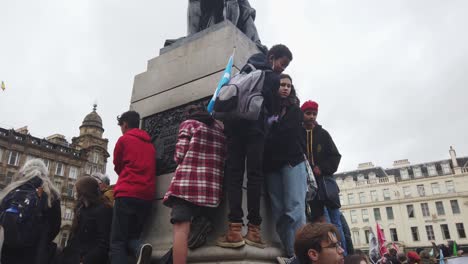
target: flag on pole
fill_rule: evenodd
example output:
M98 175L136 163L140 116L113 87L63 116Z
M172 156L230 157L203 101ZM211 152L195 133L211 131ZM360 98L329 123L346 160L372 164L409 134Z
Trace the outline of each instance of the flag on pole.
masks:
M380 259L379 248L378 242L376 237L373 232L371 228L370 230L369 235L369 257L372 262L376 261L376 260Z
M6 88L3 80L1 84L1 89L4 91Z
M455 258L458 254L457 244L456 241L453 241L453 256L455 256Z
M385 245L386 240L385 237L384 233L379 224L377 222L376 226L376 230L379 246L379 251L381 256L384 256L384 254L388 253L388 250L386 246Z
M443 252L441 248L439 251L439 264L445 264L445 262Z
M228 83L231 77L231 73L233 64L235 49L234 50L228 61L222 77L218 84L216 89L207 107L207 112L212 113L214 106L215 101L222 87L227 83Z

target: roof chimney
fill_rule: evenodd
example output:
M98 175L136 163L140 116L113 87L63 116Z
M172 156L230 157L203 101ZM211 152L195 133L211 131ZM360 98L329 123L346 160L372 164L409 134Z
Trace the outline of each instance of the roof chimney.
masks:
M452 164L454 168L459 167L456 157L456 152L452 147L451 145L450 148L449 152L452 162Z
M365 169L374 168L374 164L371 162L365 162L367 163L362 163L358 164L358 169Z
M410 161L409 163L408 159L401 159L403 160L398 160L394 161L393 166L393 167L398 168L398 167L402 167L410 165Z

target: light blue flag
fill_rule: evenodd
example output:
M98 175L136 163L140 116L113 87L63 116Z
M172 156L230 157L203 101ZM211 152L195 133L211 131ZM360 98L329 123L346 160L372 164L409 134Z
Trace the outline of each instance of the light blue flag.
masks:
M229 82L229 81L231 77L231 72L233 64L234 56L234 51L232 55L231 55L224 71L224 73L221 79L218 84L216 89L207 107L207 111L210 113L212 113L214 106L215 101L219 93L219 92L223 86L224 85Z
M442 250L443 249L440 249L439 260L439 264L445 264L444 257Z

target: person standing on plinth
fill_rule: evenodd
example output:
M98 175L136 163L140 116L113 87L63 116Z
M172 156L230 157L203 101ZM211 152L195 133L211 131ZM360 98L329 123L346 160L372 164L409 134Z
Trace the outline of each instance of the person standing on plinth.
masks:
M226 171L226 180L229 206L228 225L228 232L217 240L217 246L232 248L242 247L246 243L253 246L264 248L265 246L261 238L260 227L262 220L260 213L260 202L262 187L264 183L263 168L264 145L268 118L279 114L279 100L276 96L280 85L279 74L284 71L292 59L292 54L286 46L281 44L271 47L266 57L262 52L249 57L248 64L265 71L265 77L262 92L264 98L263 109L258 120L230 120L225 122L225 131L227 138L227 145L228 153ZM247 167L247 182L248 232L244 238L241 233L243 224L242 189L245 167Z
M134 111L129 111L124 113L117 119L123 135L117 141L114 151L114 170L119 176L116 184L114 188L114 195L115 199L111 233L110 255L112 264L127 264L127 248L131 249L132 253L138 258L138 264L149 264L151 260L152 248L151 244L142 244L139 239L144 225L150 213L155 192L156 162L155 164L156 151L146 131L139 129L140 117L138 113Z

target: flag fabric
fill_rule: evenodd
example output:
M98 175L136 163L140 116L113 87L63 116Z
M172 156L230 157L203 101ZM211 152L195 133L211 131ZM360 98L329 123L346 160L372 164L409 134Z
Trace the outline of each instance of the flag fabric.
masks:
M218 84L216 89L207 107L207 111L210 113L212 113L214 106L215 101L219 92L223 86L224 85L229 82L229 81L231 77L232 66L233 66L234 55L235 49L230 57L227 64L222 77Z
M457 244L456 241L453 241L453 256L455 256L455 258L458 254Z
M396 245L393 241L392 243L392 247L398 252L399 252L399 247L397 245L397 243Z
M369 256L370 260L374 263L376 260L380 259L379 248L378 242L376 237L373 232L371 228L370 230L369 235Z
M439 251L439 264L445 264L445 262L443 252L441 248Z
M3 80L1 84L1 89L4 91L6 88Z
M386 246L385 247L385 243L386 241L385 236L379 224L377 222L376 226L376 230L379 247L379 251L381 256L384 256L384 254L388 253L388 250Z

